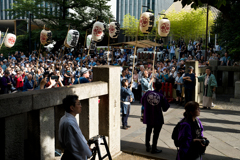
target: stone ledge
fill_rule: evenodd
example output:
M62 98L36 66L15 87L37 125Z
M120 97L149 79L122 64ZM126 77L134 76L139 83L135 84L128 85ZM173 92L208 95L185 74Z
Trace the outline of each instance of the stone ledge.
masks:
M219 71L227 71L240 72L240 67L226 66L218 66L217 69Z
M33 91L11 94L1 95L0 98L0 118L4 118L5 117L23 113L33 110L41 109L62 104L62 99L66 97L66 95L73 94L75 94L79 96L79 100L87 99L92 97L96 97L109 94L108 93L108 83L99 81L100 82L95 82L75 85L57 88L48 89Z

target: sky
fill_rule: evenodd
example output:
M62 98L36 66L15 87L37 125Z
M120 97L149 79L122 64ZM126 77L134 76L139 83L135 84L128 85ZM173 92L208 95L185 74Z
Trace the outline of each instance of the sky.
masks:
M112 1L108 2L108 5L111 6L111 11L115 19L116 19L116 0L110 0Z

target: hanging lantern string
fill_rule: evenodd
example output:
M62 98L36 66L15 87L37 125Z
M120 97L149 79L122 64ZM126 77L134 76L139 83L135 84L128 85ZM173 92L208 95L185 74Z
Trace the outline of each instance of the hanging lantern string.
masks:
M88 53L87 57L89 57L90 49L92 41L92 36L90 42L90 43L88 51ZM96 22L98 20L98 16L97 15ZM93 34L93 33L92 32L92 34Z
M0 50L2 46L4 41L5 41L6 36L8 32L8 28L9 29L8 27L6 31L2 42L0 48Z

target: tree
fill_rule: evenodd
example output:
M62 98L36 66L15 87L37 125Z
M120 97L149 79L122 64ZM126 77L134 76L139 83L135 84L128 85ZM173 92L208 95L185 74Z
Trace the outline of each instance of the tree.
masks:
M220 14L217 19L216 18L215 24L213 27L213 32L217 34L218 34L218 42L220 46L225 49L229 52L230 57L236 61L239 61L240 59L240 47L239 43L240 39L240 32L239 28L240 24L240 17L239 19L240 12L239 7L240 9L240 2L238 1L237 3L232 6L231 10L229 10L229 17L230 19L234 19L234 21L226 21L224 17L223 18L223 13L220 13Z
M199 8L199 9L187 11L183 9L179 12L177 12L174 10L172 11L167 13L166 16L170 21L171 25L170 35L174 37L175 39L184 38L186 42L191 39L196 39L205 35L206 31L206 16L205 12L206 12L204 8ZM210 29L213 24L214 21L211 10L209 13L209 25L208 23L209 29Z
M93 25L97 17L102 20L108 23L108 18L113 16L110 11L110 6L106 5L109 0L44 0L46 1L38 0L15 0L12 9L8 9L10 15L12 15L16 18L23 17L28 17L28 14L31 13L34 15L34 23L38 25L42 29L44 23L47 28L51 29L53 33L53 38L57 43L54 48L58 49L62 45L67 33L68 24L69 25L76 29L80 32L80 40L83 45L85 36L86 30L92 28ZM37 39L37 43L39 43L40 39ZM75 12L70 12L70 10L73 11ZM41 29L39 29L39 34ZM44 4L43 2L47 2Z
M236 0L174 0L174 2L178 1L182 1L181 2L183 6L187 5L191 5L192 8L196 9L202 7L208 3L211 6L216 8L220 11L222 12L222 16L226 19L224 20L233 21L235 20L228 17L230 16L229 11L230 9L231 11L232 6L238 3L238 1Z

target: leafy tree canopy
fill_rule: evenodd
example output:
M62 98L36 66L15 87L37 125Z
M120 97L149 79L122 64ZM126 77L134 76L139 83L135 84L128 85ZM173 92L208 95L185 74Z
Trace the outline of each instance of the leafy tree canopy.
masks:
M86 30L90 30L87 32L90 34L93 24L98 16L98 20L102 20L108 24L109 17L113 17L110 11L110 7L106 4L111 0L43 0L45 1L39 0L15 0L12 9L8 9L10 15L11 15L15 18L24 17L28 17L29 13L32 13L34 16L33 22L41 28L36 33L37 35L32 35L36 38L33 42L37 41L39 43L39 34L44 25L53 32L53 38L57 43L54 48L58 48L63 42L66 36L67 32L68 25L71 25L71 29L73 28L77 29L80 33L80 40L83 45L85 36Z
M240 47L239 43L240 39L240 32L239 28L240 24L240 9L239 11L240 6L240 2L239 1L234 5L233 5L231 10L229 10L229 17L230 19L234 19L234 21L226 21L224 17L223 16L222 17L223 13L220 13L220 14L215 22L216 25L213 26L213 32L217 34L218 34L218 41L219 45L226 49L229 53L232 60L233 58L235 61L239 61L240 59Z

